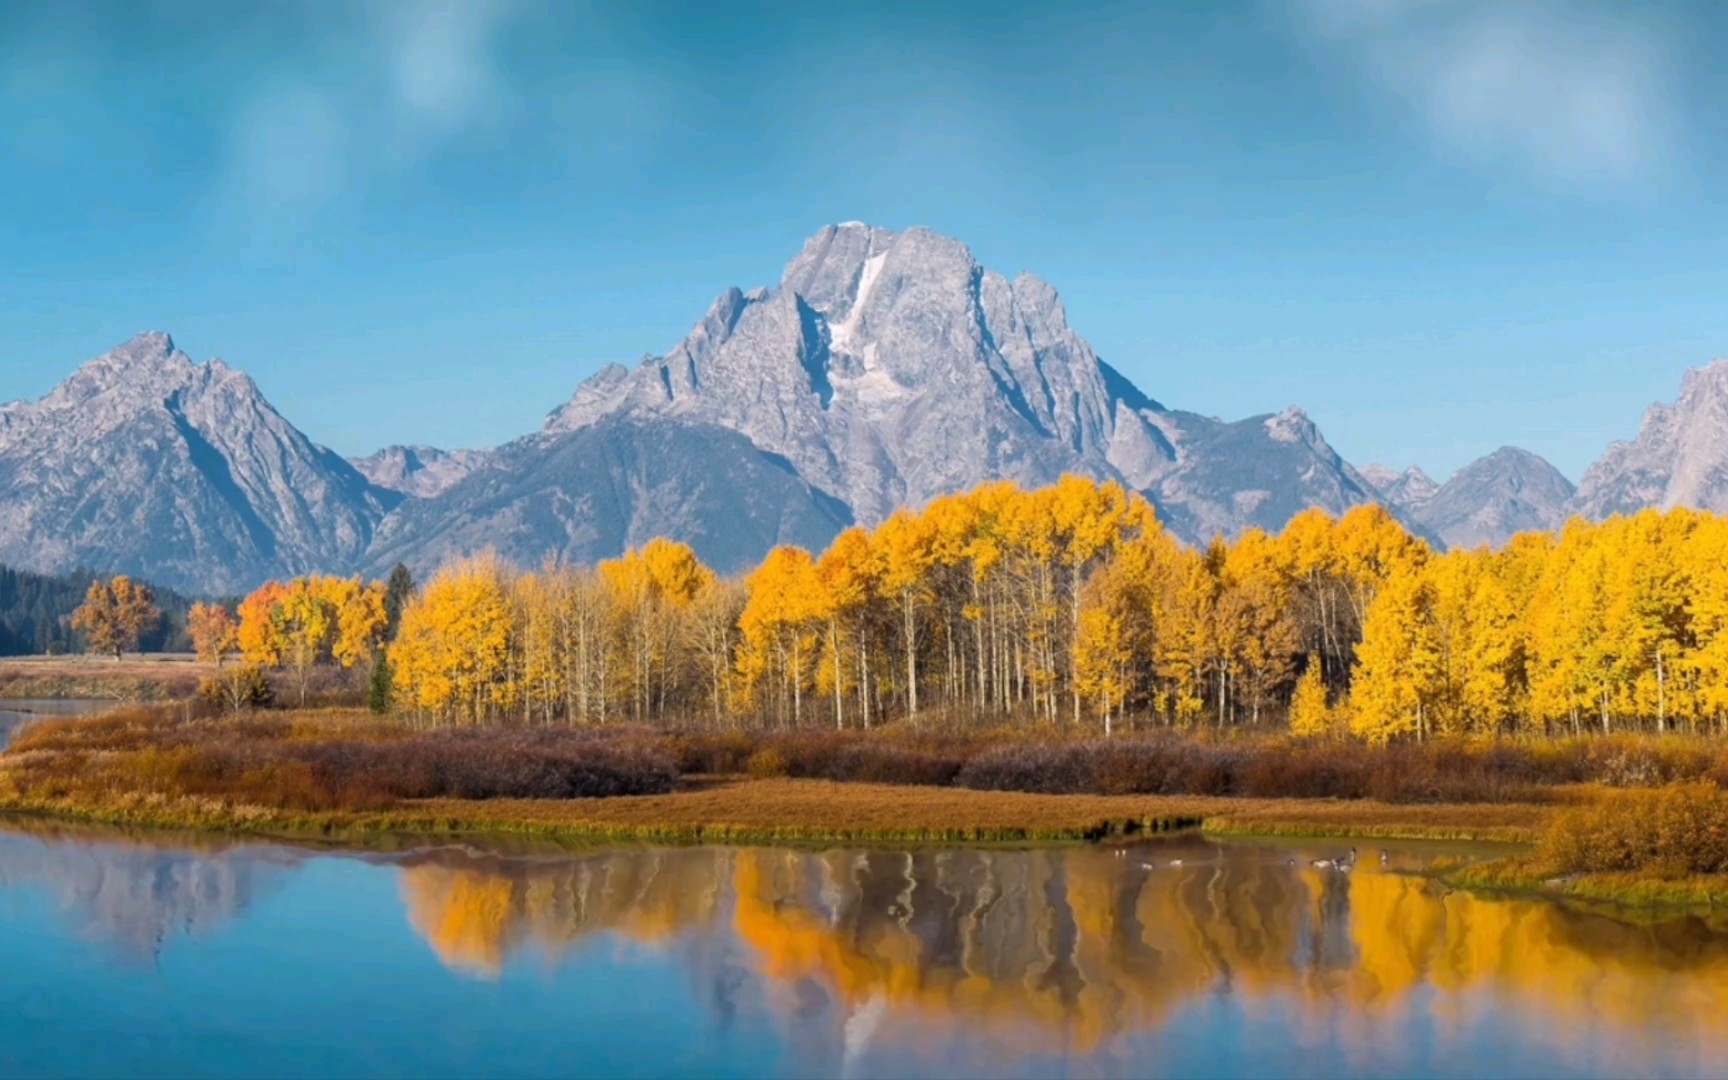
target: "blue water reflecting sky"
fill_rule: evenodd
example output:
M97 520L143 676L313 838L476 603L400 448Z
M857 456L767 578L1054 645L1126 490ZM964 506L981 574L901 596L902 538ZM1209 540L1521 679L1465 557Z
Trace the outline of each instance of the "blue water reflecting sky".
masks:
M0 833L0 1076L872 1076L905 1075L1109 1076L1717 1074L1728 1068L1728 1040L1714 1030L1728 993L1728 940L1698 920L1641 929L1528 901L1484 901L1376 867L1341 876L1288 865L1302 848L1186 842L1183 868L1167 866L1168 848L1121 858L1093 848L1014 852L807 852L692 849L505 856L458 850L379 858L182 839L149 842L68 831ZM1417 867L1427 852L1398 851L1393 870Z

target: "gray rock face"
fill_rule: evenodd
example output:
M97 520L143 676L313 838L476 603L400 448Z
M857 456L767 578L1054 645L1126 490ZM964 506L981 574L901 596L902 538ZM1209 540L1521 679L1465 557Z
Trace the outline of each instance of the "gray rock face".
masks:
M459 450L447 451L427 446L387 446L364 458L349 459L349 463L374 486L417 498L427 498L440 494L480 467L485 461L487 450Z
M1728 511L1728 360L1719 360L1686 373L1677 402L1654 405L1646 411L1638 436L1630 442L1616 442L1585 473L1573 504L1574 512L1597 522L1617 513L1633 513L1647 507L1666 509L1682 506L1719 512Z
M339 456L311 442L271 408L250 378L218 361L196 366L165 334L149 332L88 363L40 401L0 406L0 562L40 572L64 572L81 567L133 574L186 592L223 593L249 589L267 577L348 566L369 546L376 525L401 497L374 487Z
M1413 466L1401 472L1378 465L1370 465L1360 468L1359 472L1383 495L1390 506L1408 513L1419 509L1439 492L1441 485L1434 481L1419 467Z
M1575 486L1545 459L1521 449L1505 447L1468 465L1427 498L1407 511L1415 522L1451 548L1500 547L1519 532L1556 529L1566 521Z
M648 357L634 371L612 365L587 381L546 423L546 434L575 432L610 418L661 419L725 428L786 461L810 484L848 507L860 523L875 524L895 509L1001 477L1034 487L1069 472L1124 481L1154 499L1178 533L1194 541L1255 526L1278 528L1296 511L1314 504L1336 512L1380 497L1370 484L1340 459L1300 411L1230 423L1164 408L1100 360L1070 325L1054 288L1025 273L1011 280L978 265L964 245L918 227L897 233L858 224L826 227L787 265L778 288L725 292L686 339L664 357Z
M813 489L781 457L760 450L736 432L710 425L694 425L675 420L619 417L599 420L575 430L532 436L494 451L480 467L436 498L406 502L381 528L365 569L381 577L399 560L423 574L449 558L491 549L518 565L534 568L550 558L563 563L588 564L662 536L688 543L707 564L723 572L744 570L779 543L820 550L852 520L845 506Z
M273 411L248 378L218 362L195 366L163 335L145 335L84 367L41 402L0 407L0 561L49 572L80 566L133 573L189 591L228 592L306 570L384 573L399 559L424 572L446 558L491 547L519 564L596 561L660 534L685 541L721 571L749 567L779 542L819 548L849 523L876 524L897 508L997 478L1041 486L1067 472L1120 481L1150 497L1177 535L1194 543L1256 527L1273 530L1310 505L1335 512L1388 497L1338 456L1300 409L1229 422L1164 407L1102 361L1070 325L1055 289L1028 274L1010 279L980 266L961 243L918 228L897 233L855 224L823 228L786 267L778 287L727 291L670 354L597 372L535 434L493 451L448 452L396 446L351 463L313 444Z

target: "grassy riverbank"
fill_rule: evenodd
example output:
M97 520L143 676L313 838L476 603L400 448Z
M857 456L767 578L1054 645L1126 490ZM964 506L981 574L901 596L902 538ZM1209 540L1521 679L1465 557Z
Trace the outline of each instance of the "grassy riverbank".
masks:
M124 702L162 702L188 699L195 694L201 681L216 671L214 666L191 657L174 654L154 654L115 660L111 657L81 656L0 658L0 698L21 699L79 699Z
M1264 797L1098 790L1067 745L1036 751L1032 759L1056 764L1031 778L1060 791L1001 790L1004 768L993 764L987 789L956 785L964 759L992 761L980 746L940 738L861 740L781 739L764 748L734 737L669 737L646 731L416 731L349 710L265 713L241 719L185 719L172 710L132 709L95 718L37 723L0 758L0 809L109 823L364 839L389 834L523 833L566 838L674 841L1029 841L1086 840L1203 827L1231 833L1527 841L1537 837L1555 808L1538 803L1399 804L1369 799ZM1203 755L1175 746L1159 774L1173 784L1207 764ZM785 775L794 768L825 772L833 779ZM883 783L886 774L918 782Z
M693 778L680 790L662 795L557 800L407 799L386 809L308 811L207 797L135 792L100 797L45 797L0 788L0 810L111 824L305 837L359 843L382 837L514 834L569 841L619 840L665 842L1038 842L1100 840L1210 827L1233 834L1525 841L1535 838L1551 809L1528 805L1402 807L1376 803L1200 797L1049 795L823 781L733 778Z
M241 718L189 717L183 709L135 708L93 718L38 722L0 756L0 811L82 821L387 846L420 838L513 836L567 843L608 842L1005 843L1112 840L1195 828L1222 835L1510 842L1528 846L1517 858L1457 868L1446 880L1461 886L1637 904L1709 905L1728 901L1728 797L1710 780L1626 793L1580 783L1534 783L1515 752L1440 748L1383 755L1374 762L1405 781L1391 799L1327 794L1360 787L1330 761L1341 751L1271 744L1225 745L1170 739L1111 744L1050 740L1017 744L925 732L855 736L674 735L652 730L415 730L348 709L264 713ZM1480 798L1436 799L1445 790L1478 792Z

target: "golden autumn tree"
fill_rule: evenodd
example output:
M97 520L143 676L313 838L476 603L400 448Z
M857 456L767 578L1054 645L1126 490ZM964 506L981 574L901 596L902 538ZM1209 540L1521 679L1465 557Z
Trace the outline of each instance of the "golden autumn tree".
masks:
M1062 476L1054 486L1046 490L1050 493L1050 516L1061 566L1067 575L1063 587L1069 619L1067 638L1071 644L1080 637L1082 583L1094 567L1107 560L1125 539L1155 525L1151 505L1139 496L1131 496L1118 482L1102 483L1070 474ZM1075 722L1079 722L1081 693L1077 686L1070 686ZM1071 667L1068 678L1071 684L1076 681Z
M1580 734L1586 717L1599 714L1605 729L1609 725L1608 696L1604 694L1605 661L1612 653L1606 646L1606 584L1609 568L1600 528L1576 519L1566 525L1545 563L1529 609L1524 613L1529 651L1529 710L1544 725L1561 724Z
M1349 730L1366 740L1728 728L1728 521L1692 511L1650 512L1516 537L1502 548L1433 553L1380 507L1358 507L1335 519L1315 510L1298 513L1275 538L1254 528L1195 550L1162 530L1145 501L1115 485L1071 476L1037 491L998 481L897 512L875 529L845 529L820 556L778 548L740 582L716 578L686 546L658 539L589 570L552 565L524 574L489 558L452 565L413 604L395 660L399 701L411 714L440 721L546 724L708 717L717 725L749 719L870 727L939 710L953 722L1098 723L1108 735L1141 722L1263 729L1286 720L1296 734ZM302 682L315 664L359 665L375 655L388 631L388 594L356 579L313 576L265 586L241 602L233 638L252 663L295 670ZM221 617L200 606L190 620L202 652L209 652Z
M274 668L281 665L286 646L281 633L276 611L289 590L283 583L271 581L263 585L243 599L238 607L237 645L248 663Z
M281 662L295 674L300 705L305 705L311 672L315 666L330 659L339 628L339 612L336 599L337 583L332 579L310 577L293 580L271 613L281 651Z
M1612 667L1614 711L1626 716L1653 719L1658 733L1666 732L1675 721L1690 723L1696 718L1697 700L1681 660L1697 646L1692 623L1692 607L1697 591L1691 576L1692 564L1684 557L1700 518L1694 511L1678 509L1664 513L1648 509L1606 530L1612 546L1606 588L1605 631Z
M1146 518L1136 524L1134 532L1113 542L1111 555L1084 580L1081 592L1081 611L1074 644L1074 680L1082 696L1097 702L1107 735L1112 734L1117 721L1125 718L1131 706L1157 711L1162 695L1159 684L1166 653L1180 631L1172 609L1176 583L1182 578L1185 561L1193 554L1180 547L1156 522Z
M1381 745L1405 734L1423 734L1434 694L1437 668L1431 616L1432 594L1428 582L1413 567L1391 575L1380 586L1363 619L1363 640L1357 651L1359 667L1351 688L1351 732L1370 742Z
M1291 734L1300 738L1313 738L1334 734L1333 716L1328 703L1327 691L1318 654L1309 654L1303 672L1297 681L1291 699L1288 715L1288 721Z
M1687 679L1696 690L1696 725L1710 721L1720 733L1728 733L1728 519L1710 515L1702 517L1692 535L1685 554L1693 587L1690 608L1693 648L1680 660Z
M815 571L826 601L825 656L822 672L833 698L836 729L845 727L844 701L850 688L857 691L862 727L870 727L869 680L870 648L866 610L879 588L880 567L868 533L854 526L842 532L816 562Z
M195 653L200 660L220 665L224 657L238 647L238 622L225 606L218 604L194 603L189 610L187 618L187 630L193 644Z
M623 649L633 714L639 721L663 710L687 673L678 645L684 636L683 624L692 605L714 577L686 544L656 537L638 550L630 550L618 559L603 561L598 568L600 578L607 588L619 642Z
M70 626L82 634L89 652L101 655L112 654L118 662L126 651L136 649L143 634L160 620L161 615L149 586L121 575L106 581L96 580L91 583L84 602L73 614Z
M703 673L714 723L721 723L729 711L734 711L737 697L735 656L737 648L739 620L747 602L747 589L737 580L714 578L698 593L690 606L685 624L686 639Z
M901 509L891 516L871 536L871 544L880 554L881 571L876 580L882 595L892 601L898 613L898 628L905 666L904 673L908 715L915 721L918 714L918 655L921 642L921 615L931 596L929 573L934 561L933 551L934 533L922 517Z
M748 598L738 620L742 645L738 666L747 686L769 693L783 704L790 699L792 724L801 721L803 692L812 680L817 637L828 616L826 596L809 553L797 547L783 546L771 550L761 565L745 579Z
M1127 623L1132 616L1126 609L1127 593L1110 579L1114 576L1106 569L1093 577L1085 590L1074 646L1074 692L1084 699L1094 702L1107 737L1113 733L1114 719L1121 713L1130 689L1130 671L1135 657Z
M1222 580L1217 599L1215 638L1224 687L1232 692L1220 702L1220 722L1229 723L1232 707L1247 710L1249 722L1257 724L1276 702L1282 700L1289 685L1301 644L1299 631L1292 615L1292 575L1279 546L1261 530L1249 529L1230 547L1220 566Z
M1429 562L1422 572L1430 588L1431 639L1434 653L1431 671L1436 682L1430 700L1432 731L1446 735L1498 734L1507 728L1523 700L1526 677L1522 669L1516 613L1509 593L1494 571L1502 565L1481 551L1455 551Z
M329 598L336 611L336 632L331 647L332 658L344 668L352 668L371 661L383 647L389 624L386 602L387 588L383 582L364 584L357 579L335 579L329 586Z
M446 564L405 606L396 642L391 646L390 657L403 703L434 722L479 723L493 720L512 705L517 688L511 681L511 654L514 628L505 567L490 553Z

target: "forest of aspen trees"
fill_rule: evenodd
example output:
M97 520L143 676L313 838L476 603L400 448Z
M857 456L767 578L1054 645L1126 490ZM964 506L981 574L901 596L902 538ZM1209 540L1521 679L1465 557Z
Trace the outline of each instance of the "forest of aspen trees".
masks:
M239 651L252 663L305 673L318 663L387 665L393 710L419 724L595 725L624 722L754 728L1031 724L1103 735L1126 728L1288 731L1299 736L1355 736L1374 743L1445 736L1568 735L1638 730L1721 732L1728 721L1728 519L1682 510L1568 525L1558 534L1522 534L1502 550L1435 552L1379 506L1359 506L1337 519L1311 509L1274 536L1255 530L1195 551L1161 528L1150 504L1117 485L1068 476L1038 491L998 482L898 513L874 529L848 528L820 555L782 546L738 581L716 576L683 544L660 539L591 569L550 566L524 573L488 555L447 564L395 608L384 586L320 577L269 585L240 604L237 620L205 607L207 652Z

